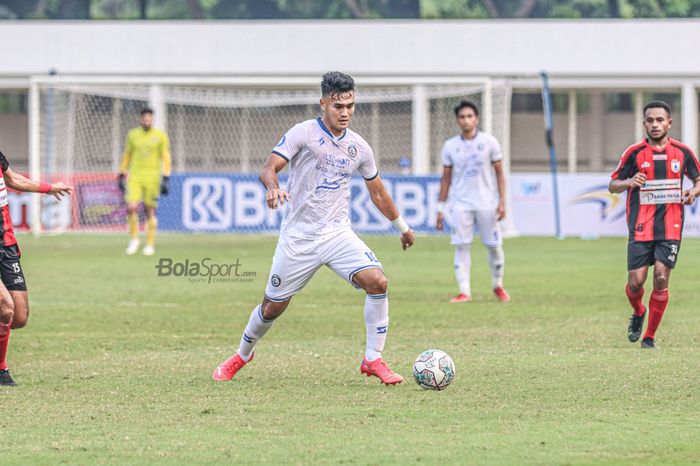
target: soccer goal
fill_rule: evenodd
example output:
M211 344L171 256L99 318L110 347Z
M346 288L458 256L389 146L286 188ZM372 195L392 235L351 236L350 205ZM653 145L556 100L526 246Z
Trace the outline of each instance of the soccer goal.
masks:
M139 111L147 105L155 110L155 126L166 131L170 137L173 166L170 195L161 199L159 206L159 229L167 231L196 232L256 232L275 231L280 215L264 208L264 193L256 174L282 135L294 124L319 116L319 78L271 79L94 78L86 77L50 76L33 78L30 91L30 176L48 181L60 179L75 185L76 191L70 202L57 203L50 197L31 196L23 213L32 232L91 231L124 231L126 208L115 180L128 130L139 125ZM458 132L452 108L461 98L472 98L482 108L481 128L495 135L503 146L508 174L511 88L508 82L481 78L437 78L429 79L357 77L357 106L351 127L372 145L380 170L405 217L418 231L433 232L438 180L441 164L440 151L444 140ZM367 199L353 197L351 216L359 231L380 233L392 231L389 224L378 218ZM352 180L360 187L362 180Z

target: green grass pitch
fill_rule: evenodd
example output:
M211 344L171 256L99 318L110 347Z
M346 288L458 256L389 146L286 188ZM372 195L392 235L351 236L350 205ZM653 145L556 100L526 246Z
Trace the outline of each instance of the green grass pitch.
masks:
M36 239L21 236L25 274L30 288L31 316L28 327L12 333L9 363L19 387L0 389L2 404L0 464L432 464L522 464L686 465L700 462L700 319L697 300L700 240L684 240L679 263L671 278L671 300L657 337L660 350L645 351L625 339L629 308L624 294L626 241L621 238L592 241L521 238L506 241L506 286L514 300L501 305L492 297L485 250L478 242L473 246L472 303L453 305L446 303L455 292L451 248L446 237L419 237L414 248L403 253L397 237L363 237L383 263L389 282L391 324L384 359L407 379L401 386L387 387L358 373L364 347L363 296L327 269L321 269L258 346L255 360L228 384L209 380L214 367L235 350L243 327L263 293L276 238L269 236L197 236L161 235L156 257L124 256L125 236L66 235ZM193 283L182 277L157 277L155 266L158 257L199 260L208 256L218 263L240 262L240 270L258 274L252 283ZM424 392L412 381L412 362L421 351L433 347L449 352L456 364L456 381L444 392Z

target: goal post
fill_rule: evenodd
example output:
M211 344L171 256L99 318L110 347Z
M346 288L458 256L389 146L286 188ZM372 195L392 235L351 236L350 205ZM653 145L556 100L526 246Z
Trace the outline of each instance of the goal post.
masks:
M77 186L75 196L63 206L46 197L34 196L28 209L33 233L69 231L124 231L126 208L116 185L116 175L127 132L139 124L139 112L145 105L155 109L155 126L169 133L173 162L172 193L159 204L159 227L164 230L188 232L248 232L275 231L279 217L257 209L259 193L253 191L258 170L284 132L296 123L319 116L319 77L272 78L220 78L43 76L31 78L29 105L29 176L48 181L62 179ZM356 77L357 97L352 127L369 142L388 185L406 195L408 213L420 226L417 231L432 232L429 222L434 220L435 175L441 172L440 151L444 140L458 132L452 109L461 98L471 98L482 108L481 128L495 135L503 147L507 175L509 171L510 82L485 78L425 77ZM369 221L360 231L389 232L391 228L368 207L355 202L351 215ZM398 187L408 175L424 189L416 194ZM505 224L505 234L513 234L512 224ZM418 206L414 194L422 199L423 205ZM397 204L402 207L400 195Z

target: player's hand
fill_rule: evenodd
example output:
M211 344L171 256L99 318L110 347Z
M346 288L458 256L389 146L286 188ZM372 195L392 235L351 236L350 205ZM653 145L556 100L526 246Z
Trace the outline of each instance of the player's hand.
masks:
M403 250L405 250L413 245L415 241L415 235L414 230L410 229L401 235L401 241Z
M167 176L163 176L161 181L160 192L161 195L166 196L169 194L169 177Z
M633 188L637 188L642 186L645 184L647 177L645 173L639 172L629 179L630 181L630 187Z
M269 208L274 209L278 207L283 205L285 201L289 201L290 197L289 193L278 188L272 188L267 191L266 201Z
M122 172L118 176L118 187L122 194L125 194L126 189L125 176Z
M503 202L499 202L499 203L496 210L496 219L499 221L505 218L505 206Z
M59 182L51 184L51 188L47 193L54 196L57 200L61 200L63 196L71 194L74 188L59 181Z
M690 205L693 204L696 199L696 195L693 191L693 189L687 189L683 194L682 203L686 205Z
M437 215L436 228L438 231L442 231L444 228L443 214L442 213L438 213Z

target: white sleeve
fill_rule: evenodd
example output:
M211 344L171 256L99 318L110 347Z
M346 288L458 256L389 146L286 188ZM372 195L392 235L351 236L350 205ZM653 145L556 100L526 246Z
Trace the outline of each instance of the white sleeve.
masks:
M502 160L503 158L502 150L498 141L495 137L491 137L490 159L492 163L494 163Z
M369 145L366 145L363 160L358 167L358 172L362 175L365 180L369 181L377 177L378 173L378 169L376 163L373 153L373 151Z
M453 162L451 154L448 147L448 143L446 142L445 142L442 149L442 165L445 167L449 167L453 166Z
M303 124L298 124L287 131L272 151L272 152L289 161L297 154L306 143L306 128Z

